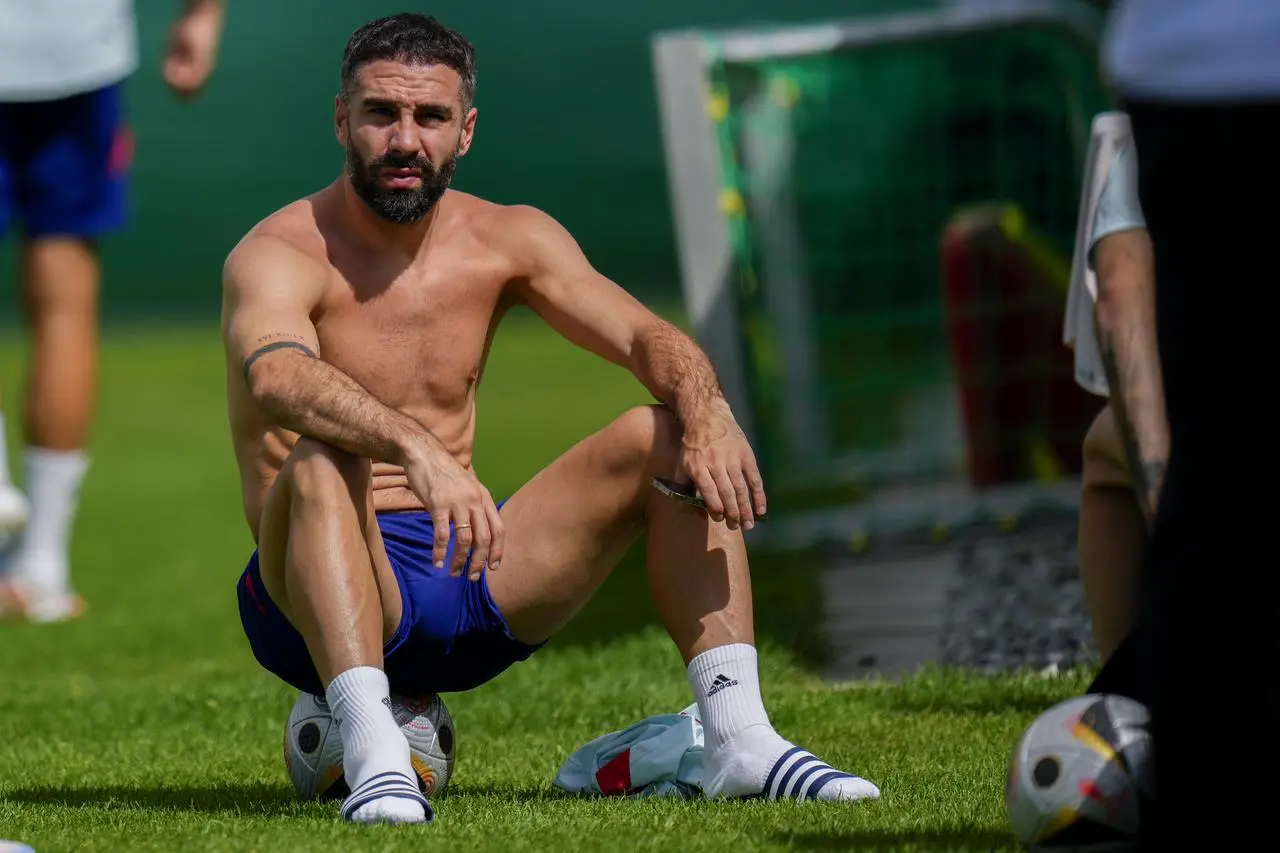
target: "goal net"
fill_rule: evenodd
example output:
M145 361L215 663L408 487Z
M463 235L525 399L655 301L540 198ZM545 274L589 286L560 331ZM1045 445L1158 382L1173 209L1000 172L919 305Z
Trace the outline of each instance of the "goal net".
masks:
M1081 438L1101 403L1075 387L1061 329L1091 117L1112 106L1096 69L1100 14L1084 2L986 2L920 3L913 10L808 26L663 33L654 37L654 65L686 305L691 321L761 459L768 489L792 539L945 528L970 520L1003 519L1040 504L1076 505Z

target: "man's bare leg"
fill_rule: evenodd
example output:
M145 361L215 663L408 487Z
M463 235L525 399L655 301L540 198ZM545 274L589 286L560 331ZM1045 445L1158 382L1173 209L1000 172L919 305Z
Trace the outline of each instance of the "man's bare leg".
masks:
M303 637L326 691L326 698L341 730L344 773L351 792L342 809L345 818L359 822L422 822L430 817L429 807L417 788L406 741L392 715L389 703L389 686L383 668L383 643L397 630L403 606L372 510L370 463L319 442L300 438L270 492L259 531L260 570L265 591Z
M97 250L91 243L74 237L46 237L24 242L22 256L24 292L33 350L26 391L27 399L24 411L25 434L29 445L64 452L82 450L88 437L95 399L98 363L100 266Z
M542 642L563 627L588 601L634 541L648 530L648 577L659 615L686 662L707 649L731 643L754 643L750 580L742 537L721 524L710 524L704 512L664 497L647 485L654 474L670 478L674 472L680 434L672 416L660 406L632 409L598 433L586 438L518 491L502 508L508 543L501 570L489 574L491 592L514 634L526 643Z
M532 644L549 638L582 608L639 534L647 531L648 579L658 612L682 656L705 723L706 751L703 787L709 796L763 795L780 798L860 799L879 795L872 783L835 770L773 731L761 698L756 658L748 561L741 533L709 520L704 513L659 495L649 484L653 476L672 477L677 470L681 430L669 411L659 406L630 410L601 431L585 439L520 489L501 509L507 531L502 568L487 575L492 597L516 637Z
M1096 418L1085 438L1083 450L1084 465L1078 535L1078 550L1082 582L1100 657L1105 663L1134 624L1147 535L1147 527L1135 495L1127 463L1109 405Z
M24 410L26 490L31 505L30 518L12 557L8 572L26 601L27 616L38 621L54 621L74 617L83 611L83 602L71 590L68 548L81 485L89 463L84 451L92 419L98 362L100 269L97 251L92 244L75 236L28 239L22 245L22 274L24 301L31 338L31 353Z

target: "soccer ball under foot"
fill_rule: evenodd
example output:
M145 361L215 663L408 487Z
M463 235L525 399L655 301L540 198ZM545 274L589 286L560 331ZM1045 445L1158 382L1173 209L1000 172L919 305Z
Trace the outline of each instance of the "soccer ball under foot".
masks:
M344 799L349 793L349 788L343 776L341 735L324 698L301 692L292 708L285 727L283 748L285 767L301 800L319 800ZM410 745L411 761L425 796L442 793L449 783L455 763L456 739L454 724L447 708L438 695L420 699L391 695L391 711Z

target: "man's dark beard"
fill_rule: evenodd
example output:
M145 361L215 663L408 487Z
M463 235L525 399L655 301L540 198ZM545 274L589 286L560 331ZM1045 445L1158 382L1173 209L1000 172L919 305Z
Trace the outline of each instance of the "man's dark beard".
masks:
M387 221L397 224L412 224L421 221L442 197L449 185L456 169L457 153L450 155L438 170L425 158L403 157L388 154L370 163L362 161L352 146L347 146L347 172L354 190L375 214ZM382 188L378 183L380 171L386 168L407 168L419 170L422 182L418 188Z

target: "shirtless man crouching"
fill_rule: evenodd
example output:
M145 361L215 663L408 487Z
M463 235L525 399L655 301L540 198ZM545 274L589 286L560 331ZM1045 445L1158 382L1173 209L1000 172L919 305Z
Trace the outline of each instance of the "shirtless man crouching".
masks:
M446 188L476 128L474 50L462 36L427 16L408 14L373 21L355 32L347 45L335 107L335 134L346 151L346 173L327 187L274 213L245 235L225 263L223 316L229 411L246 515L257 546L237 586L243 627L259 664L295 688L326 697L340 728L349 793L341 815L351 821L423 822L433 816L411 769L408 748L387 705L389 692L412 696L474 689L534 652L581 609L638 535L647 535L649 583L661 618L682 655L706 728L704 792L711 797L848 800L878 797L876 785L833 768L775 733L762 703L754 644L751 590L742 532L766 503L754 455L718 387L712 367L695 343L594 270L568 232L532 207L501 206ZM632 371L663 405L635 408L572 448L499 506L472 469L476 391L499 319L510 306L524 303L573 343ZM650 486L653 476L685 478L700 487L709 514L662 496Z

